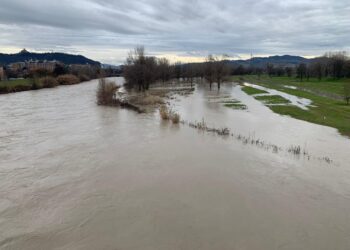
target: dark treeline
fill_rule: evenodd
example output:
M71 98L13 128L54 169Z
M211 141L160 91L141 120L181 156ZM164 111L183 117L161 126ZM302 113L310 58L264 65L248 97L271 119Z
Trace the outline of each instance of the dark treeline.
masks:
M320 80L331 77L335 79L346 78L350 77L350 59L345 52L336 52L334 53L327 53L323 56L312 59L307 63L302 63L298 65L294 66L285 66L270 64L268 64L264 67L247 67L239 66L233 67L231 73L234 75L238 75L253 74L257 75L266 74L270 76L279 76L298 77L301 81L306 80L312 77L317 78Z
M143 47L137 47L135 50L130 52L123 69L123 74L126 80L127 86L132 88L136 88L140 91L146 91L153 83L160 82L164 83L172 79L176 79L178 82L183 81L190 83L192 87L196 79L205 80L208 82L211 88L213 83L216 83L218 88L220 89L222 83L230 73L227 61L223 59L209 55L205 63L195 63L183 64L179 62L171 65L167 58L159 58L147 56L145 55L145 51Z

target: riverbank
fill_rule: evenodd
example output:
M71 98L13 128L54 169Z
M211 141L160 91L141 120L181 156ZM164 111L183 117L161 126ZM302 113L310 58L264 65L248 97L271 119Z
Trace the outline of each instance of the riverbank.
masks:
M36 79L33 78L19 79L0 81L0 94L7 94L26 91L57 87L61 85L72 85L77 84L88 81L94 79L89 79L85 77L84 78L80 78L74 75L67 74L65 75L61 75L55 78L53 77L44 77Z
M9 93L25 91L32 90L33 88L33 79L18 79L14 80L0 81L0 94L5 94Z
M322 82L315 79L310 79L310 81L306 81L300 82L297 78L279 77L273 77L263 76L259 77L254 75L248 75L246 76L236 76L232 77L232 81L242 82L246 82L259 85L268 88L278 90L301 98L305 98L312 101L312 105L306 110L300 108L293 105L266 105L273 111L282 115L288 115L294 118L318 124L336 128L343 135L350 136L350 106L346 104L342 98L343 84L345 80L324 79ZM250 91L246 94L254 95L254 91Z

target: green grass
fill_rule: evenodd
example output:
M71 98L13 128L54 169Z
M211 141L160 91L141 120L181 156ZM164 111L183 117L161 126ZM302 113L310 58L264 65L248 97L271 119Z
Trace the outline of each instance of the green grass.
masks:
M225 104L224 105L224 106L230 108L239 110L243 110L247 109L247 106L241 103L227 103Z
M245 87L242 87L242 90L249 95L262 94L269 93L263 90L258 89L251 87L247 86L243 86Z
M17 80L1 81L0 82L0 93L7 93L12 92L23 91L32 89L33 84L33 80L31 79L15 79Z
M281 96L277 95L266 95L262 96L258 96L254 97L256 99L262 101L266 104L286 104L290 103L290 101L286 99Z
M280 106L269 106L270 109L279 114L284 115L288 115L294 118L322 125L333 127L338 129L341 134L350 136L350 105L346 105L345 101L341 100L344 82L350 79L335 80L333 79L327 79L320 81L312 78L309 82L305 81L301 83L296 78L280 77L274 77L262 76L260 77L252 75L254 76L243 76L245 81L270 88L282 91L286 93L311 100L313 107L309 107L309 110L303 110L295 106L290 105ZM299 89L290 89L284 85L295 86ZM242 76L234 76L233 80L239 80Z
M231 99L233 100L226 100L219 102L225 105L223 106L230 108L239 110L243 110L247 109L247 106L243 104L239 101L235 99Z
M337 99L341 99L343 97L344 83L350 81L350 79L340 79L326 78L319 80L316 78L310 78L308 82L305 78L302 82L295 77L270 77L266 75L263 75L259 77L256 75L246 75L244 76L233 76L232 78L234 81L241 82L243 77L245 82L253 82L263 86L275 86L275 88L279 88L284 89L289 88L285 86L292 86L302 90L311 92L315 94Z

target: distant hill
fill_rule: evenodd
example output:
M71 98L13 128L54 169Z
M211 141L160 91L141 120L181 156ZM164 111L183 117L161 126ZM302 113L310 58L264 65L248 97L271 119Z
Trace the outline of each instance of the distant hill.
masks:
M276 66L295 66L301 63L307 63L311 62L312 59L308 59L303 57L298 56L284 55L283 56L279 56L261 57L255 57L251 59L245 60L238 60L230 61L230 64L237 65L259 67L266 67L267 64L272 64Z
M54 60L59 61L65 64L87 64L101 66L100 62L95 61L87 58L81 55L76 55L61 53L35 53L29 52L25 49L20 52L15 54L4 54L0 53L0 65L6 65L11 63L27 61L28 60L38 60L42 61L43 60L52 61Z

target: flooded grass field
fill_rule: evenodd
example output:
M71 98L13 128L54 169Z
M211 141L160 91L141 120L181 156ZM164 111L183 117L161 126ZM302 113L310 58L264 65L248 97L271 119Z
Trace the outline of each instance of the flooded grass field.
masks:
M177 124L161 120L158 109L140 114L126 109L96 106L97 81L91 81L84 84L11 94L0 97L0 249L143 249L189 249L227 250L238 249L290 249L341 250L350 248L350 139L340 135L335 129L275 114L261 102L245 93L235 84L224 84L220 91L212 90L206 85L198 85L193 93L188 95L175 94L173 98L167 100L172 110L180 115L182 123ZM304 107L309 104L279 93L273 93ZM227 108L225 104L244 104L244 109ZM212 129L228 129L218 134ZM115 78L120 85L123 78Z

